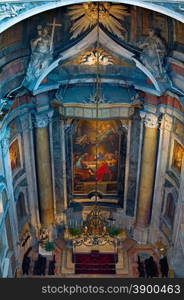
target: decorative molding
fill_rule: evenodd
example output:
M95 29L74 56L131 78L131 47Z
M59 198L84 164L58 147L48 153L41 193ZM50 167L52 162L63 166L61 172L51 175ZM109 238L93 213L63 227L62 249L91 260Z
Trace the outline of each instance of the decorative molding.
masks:
M158 128L159 124L158 120L158 116L157 116L154 114L149 113L147 114L146 114L144 122L145 126L145 127L154 129Z
M100 105L98 111L98 119L114 119L112 118L118 119L127 118L131 117L134 113L134 108L133 108L129 105L125 104L125 105L120 104L116 105L111 105L107 104L109 105ZM69 105L61 107L60 108L60 114L65 116L66 118L89 119L96 119L96 107L93 105L78 105L72 104L74 105Z

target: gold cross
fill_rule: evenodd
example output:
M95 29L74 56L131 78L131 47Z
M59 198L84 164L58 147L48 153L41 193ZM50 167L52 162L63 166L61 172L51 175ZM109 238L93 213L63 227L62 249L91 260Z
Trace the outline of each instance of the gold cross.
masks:
M52 26L51 40L50 47L50 52L52 50L54 35L55 31L55 27L60 27L63 25L61 24L56 24L56 21L54 16L53 21L53 23L50 23L47 25Z

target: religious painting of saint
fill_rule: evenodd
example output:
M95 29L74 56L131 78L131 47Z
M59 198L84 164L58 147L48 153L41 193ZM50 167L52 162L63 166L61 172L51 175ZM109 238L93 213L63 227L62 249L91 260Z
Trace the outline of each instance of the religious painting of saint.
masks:
M184 142L184 128L183 124L179 121L175 119L174 127L174 131L177 136Z
M173 167L175 171L176 170L179 174L181 171L182 161L184 153L184 147L175 140L174 143L173 153L172 160L172 169Z
M73 162L72 160L73 168L73 192L76 194L87 194L97 189L100 192L104 194L116 194L117 189L119 158L120 136L118 132L118 125L116 121L88 121L79 121L73 137Z
M20 153L18 139L17 139L13 141L9 148L9 153L10 157L11 167L12 171L16 169L21 167Z

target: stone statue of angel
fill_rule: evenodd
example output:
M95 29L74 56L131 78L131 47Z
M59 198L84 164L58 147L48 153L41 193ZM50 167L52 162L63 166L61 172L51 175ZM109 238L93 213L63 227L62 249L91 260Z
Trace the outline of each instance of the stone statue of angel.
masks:
M143 43L140 43L139 46L142 50L140 57L141 62L142 62L155 77L156 78L163 78L165 74L165 64L164 62L166 54L166 47L162 39L156 34L155 30L151 29L148 36Z
M51 36L47 27L43 27L39 24L37 27L37 36L35 39L31 40L31 56L26 75L26 80L29 82L39 77L45 68L47 68L52 61L53 59L53 49L51 41Z

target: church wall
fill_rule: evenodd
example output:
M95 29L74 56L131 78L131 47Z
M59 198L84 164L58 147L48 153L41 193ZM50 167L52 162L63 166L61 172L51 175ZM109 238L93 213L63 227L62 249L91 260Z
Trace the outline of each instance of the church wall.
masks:
M28 96L23 103L21 99L15 100L12 109L12 113L9 120L10 135L8 138L9 146L3 145L3 156L0 156L0 179L6 189L10 206L7 211L10 221L10 226L5 219L0 227L5 233L6 246L15 250L12 259L10 273L14 274L16 269L21 261L25 252L38 234L40 226L35 151L35 139L33 126L33 115L31 115L32 104ZM183 103L183 95L176 97L167 94L160 97L148 95L144 100L144 109L156 113L162 113L161 120L162 125L159 134L159 143L157 156L156 177L153 199L149 241L154 242L161 237L167 245L174 246L170 256L174 254L177 247L181 247L182 252L184 248L183 230L180 234L183 222L183 173L181 163L181 154L176 154L174 160L173 153L178 151L182 152L184 148ZM27 68L30 55L30 40L36 36L36 25L45 25L52 22L55 14L58 23L62 23L62 27L57 27L54 42L55 55L69 48L73 43L78 41L81 36L71 41L69 29L72 24L66 15L67 9L63 8L35 16L12 27L0 35L0 97L4 97L10 91L21 84ZM131 17L127 16L123 22L126 33L124 41L112 34L113 38L121 44L126 43L135 47L139 41L148 36L149 28L155 28L166 42L169 56L167 66L169 75L172 83L175 87L175 92L184 91L184 51L183 24L168 17L145 9L127 6ZM66 190L66 180L72 177L71 172L65 172L65 164L72 163L65 154L71 151L71 145L64 135L71 135L71 125L70 120L64 129L64 121L60 121L59 113L55 110L52 121L49 126L50 148L52 171L53 196L56 215L60 215L72 199L70 189ZM135 218L139 182L140 146L141 122L139 116L134 116L131 121L130 144L127 178L127 188L125 192L126 206L126 215L131 218ZM27 214L27 218L23 224L17 222L16 208L20 193L24 194ZM90 109L67 107L68 118L77 113L79 118L83 118L89 113ZM109 113L110 117L124 117L125 109L122 107L114 110L102 111L102 117ZM170 222L167 210L169 194L173 199L175 214L173 222ZM39 98L37 102L37 112L41 113L47 110L49 105L44 106L44 99ZM15 161L10 160L9 155L12 147L16 152ZM31 238L25 247L22 243L30 232ZM8 235L13 237L12 245L8 245L7 240ZM170 120L163 120L165 112L171 116ZM21 113L18 107L20 103L26 105L21 107ZM0 273L3 273L3 263L0 268ZM3 135L1 143L7 140ZM126 108L127 114L131 108ZM2 165L5 160L6 168ZM67 191L70 196L67 200ZM17 243L20 244L17 250ZM170 262L174 263L170 257ZM19 150L15 150L16 146Z
M172 238L172 242L168 255L170 263L175 272L175 276L178 277L183 278L184 274L183 269L184 271L184 262L183 264L184 258L184 227L183 229L184 219L184 171L184 159L181 170L180 177L179 183L180 181L180 186L178 192L178 196L177 205L175 213L173 231Z
M18 243L17 225L17 221L15 211L15 204L14 200L12 182L12 178L10 170L10 163L8 151L8 143L2 142L2 134L1 136L1 150L0 152L2 156L1 159L2 164L1 165L1 175L0 194L2 215L1 216L0 227L1 245L4 249L1 248L1 250L4 255L0 260L0 264L1 272L3 277L7 277L14 276L17 266L19 255L17 247ZM5 131L4 132L6 135Z
M25 253L33 243L38 233L39 225L38 198L34 158L34 148L33 135L32 116L27 112L19 116L20 108L14 110L7 120L7 139L8 143L2 154L6 149L6 154L8 166L1 168L2 176L1 182L5 182L9 191L8 196L10 204L8 214L9 222L6 217L6 224L10 223L9 229L3 229L9 236L10 241L10 233L6 230L10 230L10 225L12 229L12 237L15 251L11 259L12 260L11 264L13 267L12 272L14 276L16 270L19 268ZM18 223L17 214L18 197L22 192L24 196L26 215ZM5 158L3 154L2 163Z
M157 163L155 187L154 191L151 222L149 233L149 239L154 245L158 240L162 240L164 244L168 246L168 257L171 268L175 269L179 258L174 261L173 256L179 250L176 250L177 247L181 248L180 243L180 235L183 211L182 204L182 200L183 178L182 172L183 166L182 164L183 156L182 148L175 148L174 146L176 142L183 148L183 137L184 127L182 122L170 115L163 115L162 117L160 129L160 134ZM173 161L173 157L175 157L174 163ZM177 254L178 258L181 254Z
M1 70L0 75L1 86L0 93L2 97L11 90L21 84L27 63L29 51L29 47L26 41L25 34L25 22L22 22L7 30L0 35L0 66ZM7 79L8 76L8 81Z
M53 177L55 178L54 181L55 205L56 207L56 214L57 214L61 213L64 209L64 192L63 171L63 150L64 150L62 146L62 131L60 117L57 111L55 111L53 118L56 120L52 123L53 143L53 158L54 172Z
M17 200L19 195L22 190L24 191L27 210L27 217L22 225L19 224L19 232L21 232L23 228L26 223L32 221L32 226L37 226L38 220L37 212L38 208L36 204L37 202L37 192L35 186L35 175L34 170L35 166L34 159L34 147L35 146L31 147L32 143L32 138L33 133L31 129L32 126L31 115L27 114L20 117L18 115L10 124L10 147L9 149L10 153L11 165L13 181L13 187L15 196L15 200Z

